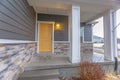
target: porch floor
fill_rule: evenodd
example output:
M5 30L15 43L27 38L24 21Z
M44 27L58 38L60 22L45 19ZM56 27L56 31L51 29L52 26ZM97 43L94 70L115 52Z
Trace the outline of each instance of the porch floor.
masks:
M62 67L74 66L78 66L80 64L73 64L70 62L68 57L65 57L61 56L63 57L53 56L34 56L31 61L27 66L26 64L25 70L32 70L33 68L33 70L38 68L41 69L51 68ZM94 53L92 57L91 58L91 62L105 62L104 57L104 55L102 54ZM86 55L86 57L90 57L88 56Z

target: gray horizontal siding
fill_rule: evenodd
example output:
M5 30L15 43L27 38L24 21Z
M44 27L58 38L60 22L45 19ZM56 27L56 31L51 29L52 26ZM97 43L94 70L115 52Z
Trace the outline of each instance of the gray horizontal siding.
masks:
M27 0L0 0L0 38L5 39L12 39L27 40L34 40L35 38L35 12L33 8L29 6L29 3L28 5Z
M84 26L84 42L92 42L92 35L93 37L92 32L93 34L92 29L92 25L90 24L88 24Z

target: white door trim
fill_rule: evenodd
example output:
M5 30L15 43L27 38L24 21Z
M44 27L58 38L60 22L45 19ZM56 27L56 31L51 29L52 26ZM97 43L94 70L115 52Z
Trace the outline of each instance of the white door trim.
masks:
M37 29L37 34L38 36L40 26L38 25L42 23L47 23L52 24L53 31L52 36L52 54L54 54L54 28L55 22L47 21L39 21L37 22L38 26L37 27L38 31ZM38 48L39 50L39 36L36 37L38 37L37 40L38 38L37 43L37 53L39 53Z

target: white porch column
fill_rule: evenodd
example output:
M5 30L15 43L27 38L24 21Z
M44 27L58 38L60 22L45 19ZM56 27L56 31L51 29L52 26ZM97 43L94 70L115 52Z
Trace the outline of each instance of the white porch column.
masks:
M109 60L113 61L115 56L116 58L117 56L117 43L116 30L114 29L116 25L115 13L111 10L104 16L104 54L105 52L104 56L105 60Z
M72 6L71 11L71 15L69 16L70 18L69 17L70 23L69 21L70 25L71 29L70 27L70 32L71 38L70 37L71 46L71 52L70 59L72 63L79 63L80 61L80 6Z

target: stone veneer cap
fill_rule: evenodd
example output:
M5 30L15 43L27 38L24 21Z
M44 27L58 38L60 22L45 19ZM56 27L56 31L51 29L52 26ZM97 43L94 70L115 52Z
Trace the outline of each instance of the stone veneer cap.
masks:
M14 40L4 39L0 39L0 44L19 44L32 43L36 43L36 41L31 41L19 40Z

